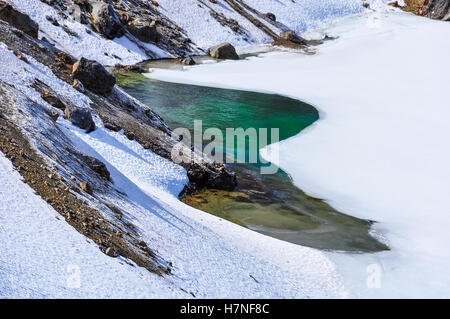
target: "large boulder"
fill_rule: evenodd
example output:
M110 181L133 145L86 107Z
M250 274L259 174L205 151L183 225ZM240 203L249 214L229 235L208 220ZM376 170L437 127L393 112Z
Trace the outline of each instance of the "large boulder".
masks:
M160 35L155 25L137 24L132 24L127 26L128 31L142 42L150 43L151 42L158 42L160 38Z
M89 3L92 7L91 16L91 24L96 31L104 36L109 39L113 39L124 35L124 29L112 5L102 2L98 1L94 1Z
M94 130L95 130L96 127L92 117L91 113L88 109L75 107L66 107L65 111L64 112L64 117L68 120L72 122L72 124L82 129L86 130L88 133Z
M105 94L110 92L116 83L116 77L108 72L101 64L95 61L82 58L74 64L72 68L73 79L78 79L83 85L87 89L94 93L101 94Z
M38 24L34 21L27 15L16 10L8 3L4 1L0 1L0 19L10 24L16 28L33 37L38 39L38 34L39 28Z
M431 18L436 19L447 21L450 21L450 1L448 0L431 0L431 1L427 9L427 13L426 15Z
M226 42L215 46L209 49L209 55L214 58L221 59L227 59L238 60L239 58L238 54L237 54L235 49L230 43Z

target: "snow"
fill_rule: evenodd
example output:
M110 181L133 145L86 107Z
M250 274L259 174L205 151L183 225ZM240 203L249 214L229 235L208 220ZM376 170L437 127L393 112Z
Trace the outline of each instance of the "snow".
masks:
M204 5L198 5L200 1L194 0L175 1L171 0L159 0L160 11L185 30L190 38L199 46L205 49L222 42L229 42L239 49L255 43L264 43L271 42L271 38L234 10L225 1L218 1L217 5L207 1L203 2L228 18L236 20L247 32L248 38L244 36L238 36L227 27L224 27L210 15L210 9ZM275 13L279 22L299 32L304 32L309 28L316 27L331 18L361 11L361 5L360 0L315 0L311 2L284 0L245 0L246 3L263 13L270 12ZM279 34L279 29L267 24L264 20L258 19Z
M277 93L300 99L316 106L320 111L320 120L298 135L280 143L280 166L291 174L296 185L312 196L326 199L336 209L351 215L378 221L374 229L388 241L391 251L373 254L352 254L334 253L327 254L336 263L351 297L450 297L450 255L447 245L450 239L448 228L450 221L450 154L448 142L450 113L448 105L448 85L450 78L449 44L445 41L450 35L450 23L430 20L385 8L379 11L365 13L338 21L325 31L338 35L339 39L320 46L314 56L291 53L269 53L242 61L200 65L182 72L171 70L154 70L148 77L162 80Z
M124 36L120 39L110 40L104 38L92 31L89 26L83 25L69 17L68 19L64 19L57 13L55 9L39 0L6 0L11 3L16 9L29 15L33 20L39 24L39 38L45 37L58 48L78 58L85 57L85 58L95 60L105 65L114 65L118 63L125 65L133 64L149 58L148 56L132 42ZM153 45L147 45L147 48L153 52L159 57L170 57L170 55ZM69 29L75 32L79 36L72 36L65 32L61 26L67 25ZM47 20L47 16L52 17L58 21L60 26L54 26L51 22ZM87 30L91 31L89 34Z
M106 163L115 185L129 196L130 203L115 202L127 212L133 224L140 230L144 240L151 243L161 257L174 263L173 276L178 279L183 289L194 293L196 297L231 297L240 298L255 297L294 298L345 297L346 293L335 270L335 266L319 251L291 244L262 235L206 213L194 209L180 202L176 196L187 181L186 173L182 168L142 148L138 143L129 141L121 132L112 132L102 127L101 121L97 119L98 129L89 135L60 118L59 123L66 133L83 153L96 157Z
M145 242L165 260L173 263L173 274L162 279L142 268L130 266L121 258L112 259L103 254L95 244L77 232L29 187L21 179L8 160L0 153L0 261L0 298L116 298L191 297L192 292L196 297L275 298L338 298L348 296L335 266L324 253L264 236L209 214L199 211L180 202L176 196L186 183L187 177L184 169L157 156L124 136L123 132L112 132L104 128L99 118L95 117L97 129L88 135L61 117L56 123L73 142L78 150L102 160L107 166L116 187L128 195L124 198L108 197L108 200L126 212L124 218L133 223ZM4 44L0 42L0 80L10 84L27 98L46 107L51 108L30 85L36 77L79 107L89 107L90 100L54 75L48 68L27 55L28 64L18 59ZM37 118L30 118L22 127L30 132L41 132L46 130ZM24 97L18 93L14 98L19 106ZM23 107L22 114L29 112Z
M1 248L0 261L0 298L120 298L147 297L151 298L186 297L186 294L173 285L170 280L151 274L143 268L129 265L119 258L115 259L108 257L100 251L97 245L74 229L27 185L21 181L21 177L13 168L12 164L0 153L0 233Z
M361 0L316 0L312 2L306 1L298 1L294 2L290 0L244 0L248 5L263 13L270 12L275 14L277 21L300 34L311 29L317 29L325 25L334 18L362 12Z

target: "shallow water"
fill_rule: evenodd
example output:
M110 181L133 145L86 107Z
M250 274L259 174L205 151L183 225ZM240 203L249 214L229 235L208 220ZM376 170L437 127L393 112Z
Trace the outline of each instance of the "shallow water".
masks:
M294 186L289 176L280 169L277 174L267 175L259 174L262 162L252 164L228 164L237 174L239 184L236 190L232 192L213 190L205 190L183 200L187 204L270 236L294 243L321 249L360 252L370 252L388 249L385 245L379 242L369 235L371 221L363 220L340 213L321 200L308 196ZM185 127L192 131L194 126L194 120L203 120L203 130L211 127L218 128L224 132L226 128L270 128L279 128L280 140L286 139L295 135L318 119L318 112L314 107L297 100L277 95L235 90L213 88L151 80L139 74L127 73L117 74L119 84L130 94L143 102L163 117L170 128ZM232 152L236 150L226 150Z

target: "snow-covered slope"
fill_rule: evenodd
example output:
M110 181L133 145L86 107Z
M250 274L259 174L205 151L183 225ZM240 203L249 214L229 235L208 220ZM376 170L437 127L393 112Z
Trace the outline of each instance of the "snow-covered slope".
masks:
M450 63L448 58L450 30L450 24L383 9L382 12L374 12L342 20L326 30L340 36L339 40L328 43L318 48L318 53L312 56L290 53L272 53L242 61L197 66L184 72L156 70L148 75L157 79L279 93L304 100L316 106L321 112L321 120L302 133L280 144L280 165L291 174L296 184L311 195L325 199L337 209L351 215L379 221L375 228L385 236L393 251L363 255L329 254L337 263L353 296L364 297L449 297L450 273L450 257L447 245L450 239L447 226L450 222L450 155L448 142L450 114L448 90Z
M18 10L29 15L35 21L39 24L40 38L45 37L58 48L78 58L82 57L95 60L105 65L115 65L116 63L127 64L133 64L139 62L149 57L134 43L124 36L121 38L113 40L108 40L93 32L91 28L72 19L62 19L55 9L39 0L6 0L10 3ZM161 57L169 57L171 56L152 44L145 44L150 49L155 52L155 55ZM60 24L57 26L53 25L46 17L54 18ZM65 25L76 35L69 35L61 26Z
M159 4L162 12L187 31L188 35L201 47L208 48L215 44L227 41L238 47L264 42L270 42L271 38L243 16L237 12L224 0L220 0L215 4L208 1L188 0L181 1L165 0L159 0ZM244 0L245 3L264 14L269 12L275 14L279 23L300 33L304 32L309 28L316 27L329 19L362 11L361 0L325 0L303 1L279 0ZM210 15L211 9L222 14L227 18L236 20L246 32L248 36L238 36L227 27L223 26ZM281 30L269 24L262 19L250 13L254 17L262 23L270 26L273 31L279 34Z
M72 142L70 146L105 163L113 182L110 186L126 195L120 196L112 192L98 193L93 197L83 197L93 207L99 207L97 203L105 198L124 212L124 218L133 224L140 237L161 259L172 262L171 274L161 277L135 265L129 260L108 257L101 252L98 245L77 232L47 203L22 182L20 176L3 154L0 155L0 298L20 297L46 298L69 297L251 297L346 297L346 292L332 262L321 252L267 237L190 207L179 201L177 196L187 181L185 170L145 149L135 141L130 141L123 133L105 129L101 120L95 116L97 130L88 134L61 117L55 122L43 121L40 115L52 109L31 86L36 78L79 107L89 107L91 100L60 79L48 68L30 56L24 55L28 62L21 60L4 44L0 42L0 64L5 66L0 72L0 80L4 82L2 94L11 95L8 105L1 105L1 110L8 110L12 115L3 121L15 122L19 116L29 116L29 120L21 122L19 128L32 135L31 144L35 146L57 129ZM34 109L28 108L23 100L32 101Z
M138 45L126 36L112 40L104 38L92 30L91 26L82 24L69 17L62 19L63 11L59 11L39 0L6 0L17 9L27 14L40 25L40 37L44 37L60 49L78 58L82 56L86 58L96 60L106 65L114 65L118 63L125 65L132 64L150 58L162 58L172 56L156 44L139 42ZM240 13L235 10L228 2L221 0L215 4L205 0L185 0L181 1L161 0L156 9L165 16L169 18L185 31L190 39L199 47L205 49L222 42L230 42L241 50L247 46L263 43L268 43L273 40L271 36L264 32ZM270 12L276 15L278 24L271 24L265 19L246 9L247 14L277 34L288 28L300 33L312 28L317 28L330 19L358 12L363 9L360 0L318 0L306 2L302 1L280 0L245 0L246 4L263 14ZM239 26L239 32L230 28L229 21L235 21ZM222 23L212 16L212 12L217 16ZM51 21L57 21L59 25L54 25ZM72 33L66 32L63 26ZM201 53L198 49L195 53ZM49 21L48 17L54 20Z
M110 258L101 252L96 245L74 229L27 185L23 183L20 176L13 168L9 160L0 153L0 240L2 244L0 252L0 298L112 298L151 297L155 298L172 297L186 297L186 293L175 287L171 281L150 273L145 269L129 265L123 260Z

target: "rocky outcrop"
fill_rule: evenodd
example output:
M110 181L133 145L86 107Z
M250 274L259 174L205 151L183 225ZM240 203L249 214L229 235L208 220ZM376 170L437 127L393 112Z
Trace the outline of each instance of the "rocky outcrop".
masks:
M8 23L16 28L33 37L37 39L38 35L39 27L37 23L32 20L29 16L14 9L9 3L0 0L0 19Z
M226 42L215 46L209 49L209 55L214 58L219 59L225 59L238 60L239 58L238 54L237 54L235 49L230 43Z
M389 4L393 6L402 8L404 11L411 12L418 15L428 17L434 19L446 21L450 21L450 0L404 0L404 6L400 6L400 4L396 1Z
M73 65L72 70L73 78L79 80L83 85L87 89L94 93L99 94L106 94L110 92L116 83L116 79L114 75L110 74L101 64L95 61L82 58Z
M126 27L128 31L138 39L141 41L148 43L153 42L158 42L161 36L158 31L155 25L152 25L146 24L142 22L136 22L138 23L131 24Z
M89 3L92 7L91 16L91 24L95 29L99 33L109 39L113 39L124 35L124 29L112 5L99 1L94 1Z
M66 107L66 108L64 112L64 117L70 121L76 126L87 131L88 133L94 130L95 130L95 124L92 117L91 113L88 109L75 107Z

